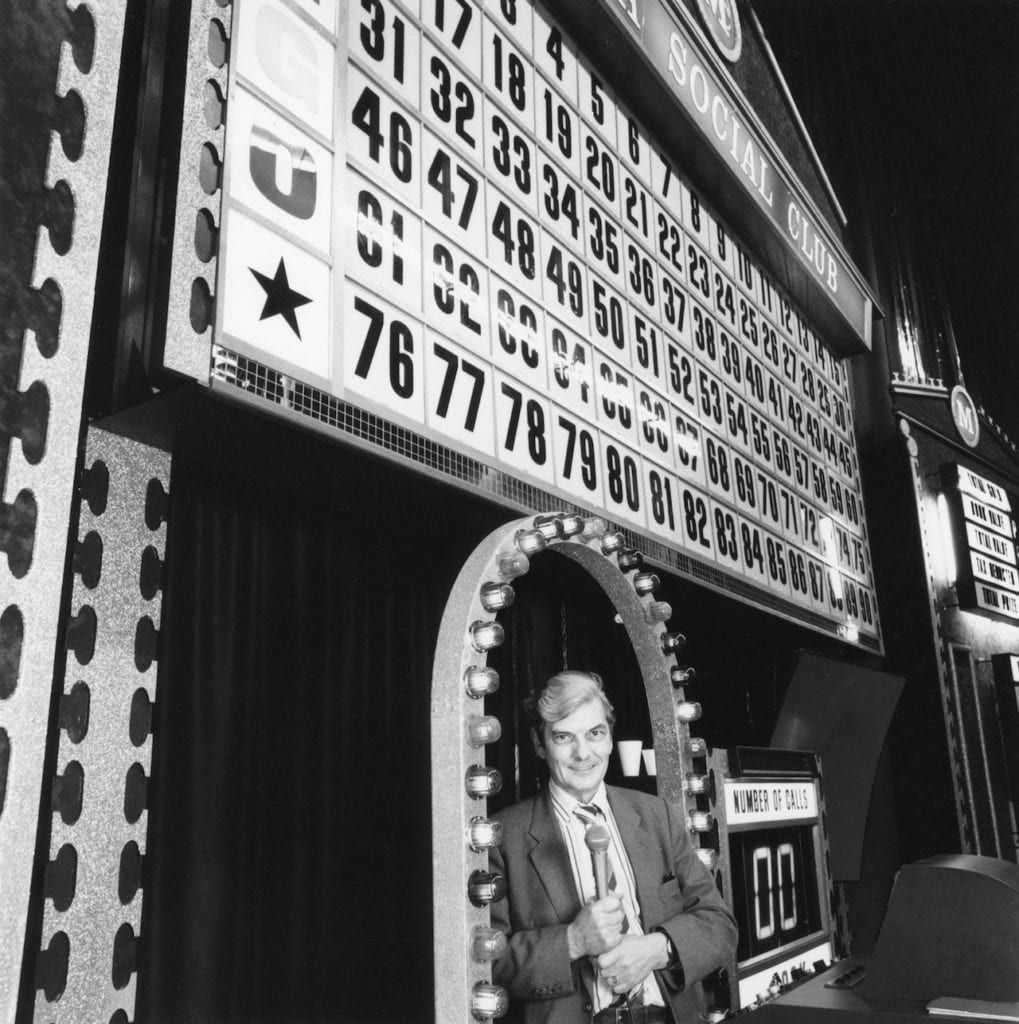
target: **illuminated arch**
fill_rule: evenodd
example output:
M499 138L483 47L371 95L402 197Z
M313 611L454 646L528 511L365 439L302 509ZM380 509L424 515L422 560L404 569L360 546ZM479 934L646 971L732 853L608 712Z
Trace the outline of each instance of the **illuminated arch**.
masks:
M495 620L496 613L513 601L512 580L529 569L529 559L543 552L565 557L585 568L611 600L633 646L648 701L657 766L659 795L685 807L699 789L692 766L707 753L703 741L690 738L688 722L699 717L699 706L685 701L684 686L694 674L676 663L675 655L685 644L684 638L665 627L673 609L654 597L659 577L644 568L639 553L624 549L623 535L608 530L604 520L571 514L527 516L495 530L474 551L458 575L444 611L433 665L431 727L435 989L436 1022L486 1020L505 1012L507 996L491 982L491 961L497 957L505 940L491 930L488 904L502 895L502 880L489 873L487 849L499 839L486 816L486 797L498 791L498 771L485 767L484 747L501 739L501 726L495 718L484 714L484 696L498 689L498 674L487 666L487 651L503 642L502 628ZM714 852L706 847L701 856L713 868Z

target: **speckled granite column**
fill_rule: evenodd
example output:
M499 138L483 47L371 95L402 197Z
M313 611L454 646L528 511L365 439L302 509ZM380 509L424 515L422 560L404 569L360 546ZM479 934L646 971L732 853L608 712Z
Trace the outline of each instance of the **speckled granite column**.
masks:
M5 145L35 142L41 127L51 135L41 201L26 205L38 218L37 245L30 276L7 281L0 364L0 628L0 922L0 1023L15 1020L39 817L48 724L54 685L54 664L65 638L58 630L81 427L81 415L126 7L125 2L37 2L30 12L18 10L23 22L15 44L21 64L38 70L57 66L51 123L41 126L26 118L6 127ZM50 960L59 972L64 960L58 947Z
M88 434L63 688L59 713L60 737L55 778L52 782L52 832L46 876L42 944L37 970L36 1022L108 1021L123 1024L134 1018L136 975L135 951L142 911L141 868L145 852L147 784L151 760L150 724L155 697L170 455L94 428Z

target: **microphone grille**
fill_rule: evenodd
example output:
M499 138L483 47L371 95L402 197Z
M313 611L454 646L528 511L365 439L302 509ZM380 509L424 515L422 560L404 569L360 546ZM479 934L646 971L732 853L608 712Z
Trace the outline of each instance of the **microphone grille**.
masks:
M611 841L610 834L606 826L596 823L588 827L585 836L585 843L591 853L608 851Z

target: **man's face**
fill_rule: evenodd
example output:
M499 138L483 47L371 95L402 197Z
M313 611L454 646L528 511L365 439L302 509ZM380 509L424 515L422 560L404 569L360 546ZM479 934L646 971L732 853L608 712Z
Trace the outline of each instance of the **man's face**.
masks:
M606 773L612 749L612 734L602 702L596 698L579 705L570 715L554 723L544 722L542 728L542 745L538 753L547 761L552 779L569 794L582 802L586 802L594 796Z

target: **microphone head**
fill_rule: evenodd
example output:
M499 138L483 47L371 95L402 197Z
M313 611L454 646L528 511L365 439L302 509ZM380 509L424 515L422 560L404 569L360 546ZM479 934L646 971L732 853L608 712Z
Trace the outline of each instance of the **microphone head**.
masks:
M588 848L591 853L598 853L607 851L611 842L611 837L607 827L599 823L595 823L588 827L585 836L585 842Z

